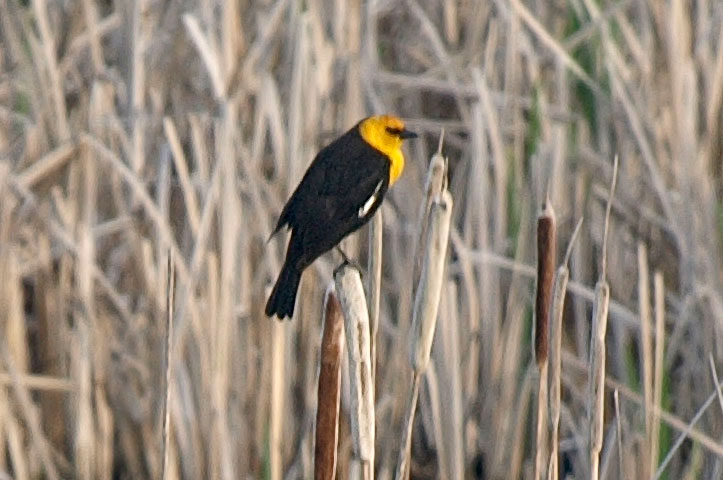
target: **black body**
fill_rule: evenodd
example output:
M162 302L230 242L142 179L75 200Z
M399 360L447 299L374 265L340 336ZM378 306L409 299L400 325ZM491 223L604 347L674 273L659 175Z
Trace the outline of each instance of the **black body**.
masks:
M357 125L320 151L314 159L303 178L283 209L273 234L277 233L282 227L287 226L292 230L283 267L266 305L265 312L267 316L276 315L282 319L293 315L297 291L302 271L321 255L334 247L345 237L367 223L381 204L389 186L390 159L363 140Z

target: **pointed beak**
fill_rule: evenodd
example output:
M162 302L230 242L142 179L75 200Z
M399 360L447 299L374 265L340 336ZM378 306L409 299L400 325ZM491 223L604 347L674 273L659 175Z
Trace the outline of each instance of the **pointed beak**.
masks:
M400 132L399 137L402 139L409 139L416 138L418 137L417 133L405 129Z

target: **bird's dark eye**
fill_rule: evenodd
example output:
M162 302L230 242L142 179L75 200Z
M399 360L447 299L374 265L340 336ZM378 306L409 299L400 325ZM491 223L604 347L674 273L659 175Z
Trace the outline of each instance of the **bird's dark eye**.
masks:
M390 134L395 136L399 136L401 134L402 130L398 128L388 127L386 127L386 131Z

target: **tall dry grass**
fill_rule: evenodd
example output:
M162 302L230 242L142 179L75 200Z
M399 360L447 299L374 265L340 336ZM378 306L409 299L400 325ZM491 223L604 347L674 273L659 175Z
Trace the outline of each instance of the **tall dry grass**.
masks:
M621 165L608 231L606 276L610 297L605 346L599 472L603 478L720 478L723 473L723 418L708 360L720 371L723 358L723 5L707 0L538 1L404 0L390 2L329 0L80 1L0 0L0 478L160 478L167 453L166 478L312 478L323 297L337 260L332 253L318 260L303 277L295 320L283 324L264 318L261 307L282 260L285 238L265 243L283 203L320 146L372 111L402 114L423 139L408 144L406 172L389 194L371 251L382 233L381 274L374 260L365 279L370 316L375 425L373 467L376 478L393 478L410 390L408 352L416 286L414 250L428 164L442 128L454 206L435 337L412 428L410 468L412 478L530 478L534 475L538 372L531 341L535 272L535 212L548 193L557 216L557 245L568 245L576 220L585 218L569 260L569 279L560 314L560 401L553 411L559 478L585 476L590 462L587 415L591 320L602 250L604 214L615 154ZM350 395L348 366L343 366L337 473L342 479L356 471L349 421ZM169 251L175 276L172 338L166 338ZM365 229L344 244L366 266L369 236ZM164 449L165 359L169 339L169 441Z

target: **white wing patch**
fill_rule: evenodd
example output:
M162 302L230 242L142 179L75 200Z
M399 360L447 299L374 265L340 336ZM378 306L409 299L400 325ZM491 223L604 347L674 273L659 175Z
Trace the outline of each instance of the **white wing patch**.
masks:
M363 206L359 208L358 213L358 217L361 218L365 217L367 215L377 199L382 186L383 180L380 180L371 196L369 198L364 204Z

